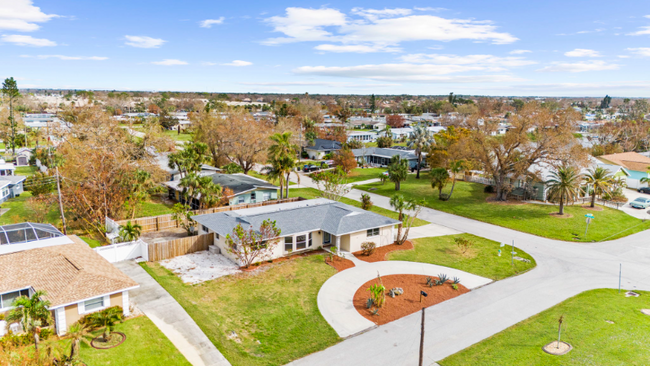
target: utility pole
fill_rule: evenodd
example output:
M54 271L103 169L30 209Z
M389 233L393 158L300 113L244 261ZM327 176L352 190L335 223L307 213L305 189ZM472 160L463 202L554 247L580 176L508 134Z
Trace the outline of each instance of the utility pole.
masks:
M425 327L424 329L425 321L425 309L423 306L422 310L421 327L420 351L419 349L419 366L423 366L423 353L424 341L424 337Z
M52 156L50 142L49 125L49 121L50 120L46 121L47 131L47 136L46 138L48 142L48 155L50 160L50 164L54 164L55 166L57 189L59 207L62 224L63 234L67 235L67 230L64 212L63 207L61 191L60 186L60 177L58 167L58 165L53 161Z

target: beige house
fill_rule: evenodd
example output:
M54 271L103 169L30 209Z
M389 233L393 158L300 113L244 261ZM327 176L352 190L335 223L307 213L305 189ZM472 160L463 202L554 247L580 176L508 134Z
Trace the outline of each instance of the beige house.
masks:
M3 235L10 231L5 229L13 225L0 226L0 249L15 247L18 251L0 255L0 313L5 313L12 309L14 300L20 296L30 296L37 291L46 291L44 299L49 301L56 332L60 335L65 334L69 326L87 314L115 306L120 306L125 316L129 314L129 290L137 288L138 284L107 261L76 236L57 235L51 231L47 233L54 236L40 236L31 232L38 232L31 228L23 228L24 237L32 236L38 238L14 243L3 239L11 239L11 235ZM5 333L7 327L14 329L17 325L0 324L0 337ZM51 225L44 225L57 232ZM26 249L30 244L32 249ZM27 224L31 226L40 224Z
M282 231L270 258L264 258L259 260L278 258L290 254L325 247L334 246L341 251L350 252L360 251L363 242L373 242L379 247L392 244L394 240L394 228L399 221L335 201L320 198L261 207L196 216L192 217L199 225L199 234L214 234L214 244L220 253L237 263L237 258L228 251L225 239L239 224L245 229L251 228L258 230L264 220L276 221L276 226Z

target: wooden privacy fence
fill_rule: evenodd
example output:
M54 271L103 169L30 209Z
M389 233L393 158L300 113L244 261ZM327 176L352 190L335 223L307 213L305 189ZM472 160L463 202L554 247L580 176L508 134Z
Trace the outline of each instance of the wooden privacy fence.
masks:
M131 220L125 220L115 221L118 225L123 226L129 221L133 224L139 224L142 228L141 233L153 232L165 230L179 227L172 214L168 214L159 216L138 218ZM192 211L192 215L198 215L229 211L242 209L259 207L277 204L305 200L300 197L277 200L272 200L259 203L253 203L233 205L200 210L196 210Z
M208 247L213 244L213 234L204 234L202 235L194 236L158 243L148 243L148 261L158 261L188 254L200 251L208 250Z

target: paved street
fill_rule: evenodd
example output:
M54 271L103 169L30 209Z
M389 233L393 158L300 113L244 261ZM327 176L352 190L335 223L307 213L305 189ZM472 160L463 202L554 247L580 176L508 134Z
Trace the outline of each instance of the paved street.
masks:
M583 291L598 288L617 288L620 263L623 269L622 284L623 289L650 290L650 236L644 232L614 241L589 244L566 242L547 239L470 219L426 208L421 213L420 218L455 231L470 233L500 242L509 243L515 239L515 245L533 256L537 262L537 268L522 275L493 283L427 309L426 315L425 364L432 364L469 346L480 341ZM325 350L295 361L292 365L410 365L417 365L420 328L420 314L414 314L351 338ZM370 193L374 205L390 209L389 198ZM358 200L362 192L353 189L346 197ZM302 186L311 186L311 182L305 177L301 177Z

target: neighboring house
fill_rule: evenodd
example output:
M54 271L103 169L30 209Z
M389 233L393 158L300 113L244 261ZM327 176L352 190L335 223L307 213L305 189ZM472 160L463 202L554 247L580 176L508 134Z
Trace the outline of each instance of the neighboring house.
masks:
M44 113L46 114L27 114L23 116L23 122L26 127L33 129L47 128L48 126L52 127L60 125L60 119L54 114Z
M27 148L21 148L16 151L17 156L16 159L16 166L29 166L29 162L33 154L31 149Z
M619 153L599 156L597 159L606 164L617 165L623 167L629 174L627 178L627 184L629 188L639 188L648 184L644 183L640 183L640 179L649 177L648 171L650 171L650 158L635 152L627 152L625 153Z
M278 258L292 253L311 250L327 246L333 246L342 251L353 252L361 250L361 244L365 242L373 242L379 247L392 244L394 240L394 227L399 221L335 201L320 198L275 205L210 214L194 216L193 220L200 224L199 234L214 233L214 243L222 254L236 262L237 258L228 252L225 239L239 224L245 229L252 228L258 230L264 220L276 221L276 225L281 231L279 242L272 254L271 258Z
M348 134L347 132L348 137L347 141L358 140L356 141L367 142L371 142L376 140L377 138L377 133L372 131L348 131Z
M391 128L390 131L391 135L390 137L394 140L407 139L412 135L413 131L414 130L410 127L404 127L400 128ZM377 135L382 136L382 137L386 135L386 131L382 131Z
M2 176L0 179L0 203L12 198L19 196L23 193L24 189L23 185L26 178L25 176Z
M387 148L367 147L369 148L355 149L351 150L358 162L364 162L372 166L376 166L385 167L389 165L392 157L396 155L402 156L400 157L409 161L409 168L413 169L417 167L417 156L414 150L405 150L393 148ZM423 156L423 165L426 159Z
M337 141L332 140L320 139L315 139L313 145L309 145L304 148L308 155L310 159L314 159L315 160L319 159L323 159L325 155L332 153L341 149L341 143Z
M85 315L113 306L120 306L126 316L130 311L128 291L140 286L107 261L76 236L66 236L51 225L30 223L22 223L10 225L0 226L0 266L3 274L0 278L0 315L12 309L13 303L18 296L30 296L36 291L46 291L43 299L49 301L53 317L53 326L59 336L65 334L69 326ZM7 327L4 321L0 321L0 337ZM9 325L9 329L20 330L19 325Z
M209 175L214 183L219 185L224 189L229 188L234 194L229 201L229 205L248 203L260 203L265 201L277 199L277 193L278 187L263 180L240 173L234 174L227 174L216 173ZM190 202L183 196L184 188L179 186L180 179L177 179L163 183L168 189L170 198L182 203L189 203L192 209L199 209L199 193Z
M15 171L16 167L11 163L6 163L5 159L0 159L0 176L4 176L15 175Z

